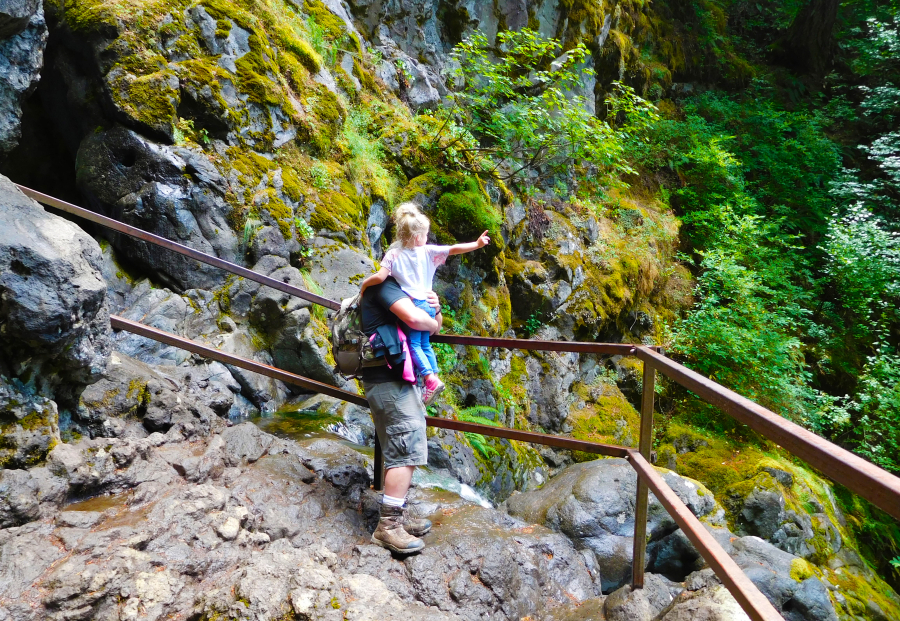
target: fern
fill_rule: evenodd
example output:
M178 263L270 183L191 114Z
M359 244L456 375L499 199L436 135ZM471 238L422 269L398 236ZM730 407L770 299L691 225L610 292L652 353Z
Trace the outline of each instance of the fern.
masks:
M485 459L489 459L493 455L499 455L498 451L487 443L487 439L481 434L470 432L465 432L465 436L469 442L473 449L477 450Z
M473 406L456 412L456 419L462 421L488 425L498 427L502 425L496 421L500 418L501 414L497 409L487 406ZM489 414L493 415L494 419L487 418L484 414Z
M487 418L482 414L490 414L499 419L500 413L497 409L487 406L473 406L456 412L456 419L461 421L492 426L497 427L501 426L499 422ZM485 459L489 459L493 455L498 455L498 451L493 447L489 445L487 439L481 434L473 432L465 432L464 434L472 448L480 453Z

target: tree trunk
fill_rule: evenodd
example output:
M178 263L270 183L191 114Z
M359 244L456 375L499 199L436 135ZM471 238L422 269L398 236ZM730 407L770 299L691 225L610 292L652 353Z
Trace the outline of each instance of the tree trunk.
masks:
M782 41L781 54L785 64L801 72L818 76L824 75L832 56L834 46L832 35L840 0L810 0L806 6L798 13Z

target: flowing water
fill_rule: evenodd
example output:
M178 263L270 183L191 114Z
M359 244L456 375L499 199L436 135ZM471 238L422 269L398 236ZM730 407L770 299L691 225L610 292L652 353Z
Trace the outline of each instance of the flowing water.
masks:
M342 417L327 411L323 412L318 409L305 409L301 406L288 404L274 412L261 414L250 419L254 423L263 430L276 436L297 441L305 439L322 437L332 439L340 439L348 442L353 445L365 446L365 435L362 429L353 425L347 425Z
M470 486L457 480L452 474L445 470L437 470L426 466L417 468L414 473L413 484L419 487L429 489L439 489L454 493L466 500L486 508L493 508L493 504Z

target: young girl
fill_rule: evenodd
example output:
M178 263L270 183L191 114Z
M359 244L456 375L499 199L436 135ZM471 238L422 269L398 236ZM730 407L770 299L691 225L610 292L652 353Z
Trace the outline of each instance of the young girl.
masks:
M436 268L446 261L447 256L470 252L483 247L490 243L487 230L474 242L449 246L426 245L430 224L429 220L414 203L403 203L396 208L393 218L396 226L397 241L393 243L382 260L380 270L363 281L361 285L361 296L368 287L382 283L389 276L393 276L404 292L412 298L415 306L427 312L433 319L437 312L426 302L426 296L432 289L432 281ZM430 333L405 329L414 365L418 373L424 377L425 387L423 398L426 406L431 404L444 388L444 383L437 377L438 369L436 358L430 343Z

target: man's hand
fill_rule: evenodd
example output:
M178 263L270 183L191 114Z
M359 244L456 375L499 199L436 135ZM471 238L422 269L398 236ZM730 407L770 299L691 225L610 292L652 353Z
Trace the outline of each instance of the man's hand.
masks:
M438 295L433 291L429 291L426 296L426 300L430 306L436 310L436 315L434 319L437 323L437 329L430 332L432 335L439 333L442 327L443 320L440 302Z
M478 248L482 248L490 243L490 239L488 235L488 231L486 229L481 235L476 242L475 242Z
M435 309L437 313L440 313L441 304L438 295L433 291L429 291L426 296L426 300L431 307Z

